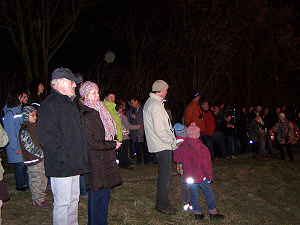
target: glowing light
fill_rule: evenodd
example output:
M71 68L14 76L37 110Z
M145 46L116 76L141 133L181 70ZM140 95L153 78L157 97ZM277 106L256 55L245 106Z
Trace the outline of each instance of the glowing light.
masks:
M12 117L14 118L18 118L22 117L22 114L17 114Z
M183 208L186 212L189 208L190 207L188 203L186 203L183 207Z
M192 210L193 210L193 208L190 204L189 209Z
M119 164L119 160L117 158L116 162L117 166Z
M248 142L251 144L253 144L253 141L251 140Z
M188 178L187 179L187 183L189 184L193 184L194 183L194 179L190 177Z

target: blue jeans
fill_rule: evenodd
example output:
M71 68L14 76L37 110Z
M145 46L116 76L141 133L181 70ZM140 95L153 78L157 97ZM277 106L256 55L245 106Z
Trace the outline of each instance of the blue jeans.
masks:
M181 182L181 199L184 206L186 203L190 203L190 195L189 186L188 184L183 182L183 177L181 174L180 184Z
M215 209L215 207L214 196L209 183L206 181L200 182L202 183L189 184L190 192L191 195L190 202L193 208L193 212L197 212L202 214L202 209L199 205L199 197L198 186L200 187L202 191L205 196L207 205L209 210Z
M85 183L85 179L83 174L81 175L80 176L80 195L87 195L88 193L86 190Z
M14 163L14 172L16 183L16 188L21 188L29 185L28 180L28 178L27 167L23 165L25 164L22 162L18 163Z
M172 172L172 151L170 150L166 150L158 152L155 153L157 161L158 171L157 188L156 205L156 209L158 210L165 209L169 209L169 201L168 194Z
M108 205L109 205L110 193L110 187L106 189L100 190L95 192L91 190L89 190L88 203L88 225L107 225Z

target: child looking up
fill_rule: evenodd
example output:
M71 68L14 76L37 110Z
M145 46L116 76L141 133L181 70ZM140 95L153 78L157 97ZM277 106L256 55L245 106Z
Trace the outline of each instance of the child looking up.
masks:
M213 181L213 175L211 163L211 157L208 148L199 140L200 134L200 128L193 122L187 129L187 137L181 145L174 151L174 155L173 160L177 163L182 163L183 167L183 182L188 184L190 192L190 202L192 206L192 210L195 215L195 219L198 220L204 219L204 215L202 209L199 205L199 199L198 186L200 187L205 196L207 205L209 210L210 220L224 219L223 215L217 213L214 200L214 196L210 186L210 182Z
M29 185L32 197L32 202L34 206L43 207L48 206L48 201L49 200L45 199L47 183L47 178L45 175L44 163L43 160L44 156L42 148L39 143L37 138L36 119L37 121L36 109L31 106L26 106L22 108L22 113L23 123L19 132L19 141L25 166L27 166L27 168L29 179Z

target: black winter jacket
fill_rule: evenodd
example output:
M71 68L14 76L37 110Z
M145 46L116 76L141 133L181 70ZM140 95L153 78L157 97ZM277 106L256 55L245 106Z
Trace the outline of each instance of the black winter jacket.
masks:
M112 188L121 184L122 180L118 170L118 167L116 163L116 157L115 153L116 141L105 141L105 130L99 114L97 111L89 107L83 105L80 110L81 112L82 122L84 129L88 146L88 154L89 166L91 170L91 173L85 175L86 185L88 190L91 189L94 191L97 191L106 188Z
M68 177L88 173L89 171L87 156L87 145L84 133L83 128L80 122L80 115L77 107L68 96L64 95L53 89L52 88L52 93L43 101L38 111L37 130L39 142L43 148L44 152L45 174L49 177Z

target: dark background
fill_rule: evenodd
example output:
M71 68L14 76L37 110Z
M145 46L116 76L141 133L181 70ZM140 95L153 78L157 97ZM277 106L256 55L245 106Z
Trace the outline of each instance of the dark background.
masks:
M48 74L41 70L30 79L26 74L23 60L11 39L5 23L1 23L0 52L1 106L5 103L7 92L28 86L32 80L42 78L48 86L52 70L61 66L69 68L74 72L83 73L85 80L91 80L98 83L103 93L112 88L117 94L117 98L135 95L141 99L146 99L153 83L157 79L164 79L170 84L168 106L176 115L183 109L189 98L192 90L197 89L201 94L201 99L207 99L212 103L223 102L237 106L259 104L272 107L283 104L290 105L299 104L300 36L299 16L300 6L299 1L281 1L257 0L246 2L242 0L225 1L163 0L144 1L134 0L103 0L101 1L83 1L86 5L79 15L72 31L60 48L49 62ZM109 64L104 61L104 54L112 50L116 56L115 62ZM38 17L40 12L36 10L42 1L30 1L34 17ZM61 17L68 14L70 8L61 7L56 17ZM55 30L58 25L53 24L51 29ZM32 45L28 42L28 48L31 52ZM72 0L66 0L67 4L71 5ZM27 1L19 1L25 6Z

